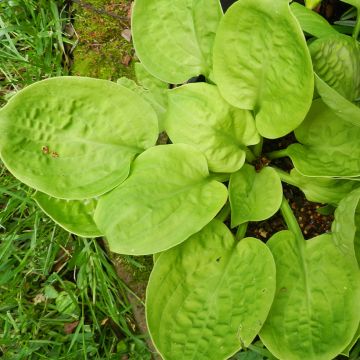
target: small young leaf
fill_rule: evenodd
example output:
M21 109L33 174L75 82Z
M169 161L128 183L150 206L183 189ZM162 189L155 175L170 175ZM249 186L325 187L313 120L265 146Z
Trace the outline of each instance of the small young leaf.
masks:
M182 86L169 92L169 105L165 125L165 129L173 143L183 143L192 145L204 153L208 161L210 171L217 172L232 172L236 171L242 167L245 161L246 153L246 146L255 144L259 142L260 138L256 130L254 120L251 113L246 110L237 109L228 104L221 96L216 86L203 83L196 83Z
M352 102L360 97L360 43L351 37L338 33L314 41L308 46L312 57L314 70L319 77L342 96Z
M310 55L300 26L290 11L288 1L260 0L241 0L232 5L223 17L216 35L213 58L214 64L214 78L222 95L230 104L243 109L254 110L257 129L262 136L269 138L275 138L280 137L294 130L303 120L311 104L314 85L314 78Z
M163 253L157 261L151 274L147 290L146 305L147 321L150 333L156 347L165 360L181 360L185 359L208 360L226 360L241 348L249 346L261 328L270 308L273 299L275 287L275 265L270 252L262 242L253 238L244 238L236 245L232 234L223 223L214 220L198 233L179 246Z
M129 172L131 162L135 156L156 143L158 132L157 117L149 104L132 91L109 81L95 79L74 77L61 77L45 80L29 86L14 96L0 112L0 127L4 129L1 135L0 150L1 157L8 169L20 180L29 186L54 197L66 199L83 199L95 197L112 189L125 180Z
M292 2L290 6L292 12L295 16L304 32L312 35L318 38L320 38L339 33L328 23L326 19L316 12L311 10L296 2Z
M211 57L213 43L219 22L222 16L221 6L219 0L172 0L169 7L169 0L135 0L132 16L132 30L134 46L137 54L145 68L153 75L168 83L180 84L195 76L202 75L208 77L212 68Z
M94 199L78 200L63 200L52 197L40 192L36 192L34 198L39 206L49 217L66 230L79 236L86 237L96 237L104 235L99 230L96 225L93 218L95 210L98 201Z
M293 144L288 147L287 153L291 158L296 169L302 174L307 176L324 177L340 176L343 177L358 177L360 173L360 127L356 127L340 118L329 108L325 105L321 99L314 100L314 102L304 122L295 131L296 138L302 144Z
M160 92L169 89L169 84L160 80L152 75L147 71L142 63L137 62L136 64L135 62L135 73L137 82L146 89L150 90L154 92Z
M206 159L202 153L190 146L183 144L157 146L149 149L142 154L134 161L130 177L120 186L100 198L95 214L95 221L99 228L106 235L111 251L123 254L141 255L157 253L168 249L184 241L211 221L226 202L227 192L225 185L210 179Z
M280 207L282 200L282 187L280 178L273 168L267 167L264 168L258 173L253 166L245 164L238 172L231 174L229 188L229 195L231 207L231 226L233 227L249 221L259 221L267 219L276 213Z
M335 245L330 235L325 234L309 240L297 239L291 231L280 231L269 240L268 245L275 259L277 288L274 302L267 319L260 333L260 338L268 349L278 358L284 360L329 360L337 356L351 341L357 329L360 318L358 307L360 300L360 274L357 265L341 252Z
M338 207L335 212L335 218L332 227L332 235L336 245L346 254L350 256L354 256L359 264L360 266L360 188L354 190L349 194L340 202Z

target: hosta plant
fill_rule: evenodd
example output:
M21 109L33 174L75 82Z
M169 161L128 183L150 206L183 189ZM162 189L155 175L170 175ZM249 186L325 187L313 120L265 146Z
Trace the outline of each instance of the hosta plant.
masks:
M219 360L229 358L241 349L249 347L257 335L275 357L286 360L326 360L348 352L359 336L360 276L358 262L360 258L360 50L357 26L352 37L338 33L325 19L296 3L290 5L287 0L238 0L224 14L218 0L135 0L132 16L132 28L135 49L141 62L136 65L137 82L122 77L117 82L75 77L52 78L32 85L19 92L0 112L0 156L10 172L36 191L33 196L41 208L55 221L69 231L81 236L104 236L113 252L132 255L154 255L155 264L148 285L146 308L149 331L157 351L166 360ZM299 187L309 200L337 207L331 232L306 241L283 193L282 182ZM246 234L249 222L264 221L280 210L288 229L274 234L267 243ZM262 147L265 138L275 140L294 131L297 142L284 149L263 154ZM259 166L258 158L291 157L294 168L290 173L274 166ZM159 133L165 131L169 139L166 145L156 145Z

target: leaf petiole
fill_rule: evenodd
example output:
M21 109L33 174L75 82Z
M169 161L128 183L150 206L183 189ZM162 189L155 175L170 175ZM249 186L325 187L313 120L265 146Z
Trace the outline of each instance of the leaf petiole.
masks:
M235 237L236 241L238 241L242 240L245 236L247 230L248 224L248 222L246 222L244 223L239 225L239 226L236 233Z
M280 149L282 150L278 150L270 152L266 154L265 154L268 159L272 160L284 157L287 157L288 155L287 149Z
M280 208L281 213L284 219L289 230L294 233L294 234L297 239L302 239L303 241L303 235L299 225L286 198L283 196L282 202Z

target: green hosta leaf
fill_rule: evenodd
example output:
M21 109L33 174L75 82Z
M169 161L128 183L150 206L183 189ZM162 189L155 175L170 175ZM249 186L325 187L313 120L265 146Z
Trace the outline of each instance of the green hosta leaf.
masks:
M195 76L202 74L208 77L212 68L211 58L213 43L219 22L222 16L221 6L219 0L171 0L171 6L168 0L136 0L133 10L132 21L132 31L135 50L145 68L153 75L166 82L177 84L182 83Z
M192 145L204 153L208 161L209 169L214 172L233 172L241 168L245 161L247 145L253 145L259 142L260 138L256 130L252 114L248 111L234 108L227 103L220 95L216 86L211 85L204 83L197 83L182 86L169 92L169 106L165 125L166 131L173 143L184 143Z
M322 99L327 106L332 109L335 114L340 118L356 126L360 127L360 108L345 98L341 95L335 90L325 83L322 79L315 75L316 88Z
M314 84L312 67L310 55L301 29L295 18L291 13L287 1L260 0L241 0L231 6L224 16L216 36L214 48L214 78L221 93L228 102L237 107L244 109L254 110L257 129L262 136L269 138L275 138L280 137L292 131L302 122L311 104Z
M0 127L4 129L0 144L0 155L8 169L24 183L38 190L58 198L75 199L91 198L109 191L122 182L128 175L131 163L136 154L155 144L158 134L158 128L156 115L150 106L132 91L108 81L86 78L64 77L45 80L30 86L19 92L0 112Z
M250 221L259 221L267 219L276 213L280 207L282 200L282 187L280 178L274 169L267 167L263 168L260 172L256 172L255 167L245 164L238 172L231 174L229 188L229 195L231 207L231 226L234 227L240 224Z
M109 242L110 249L115 252L124 254L143 255L164 251L184 241L211 221L227 200L227 191L225 186L218 182L210 179L206 159L201 153L188 145L177 144L153 147L142 154L134 161L130 177L120 186L108 194L101 197L95 215L95 221L100 229L105 233Z
M355 256L360 265L360 188L354 190L349 194L340 202L338 207L335 212L335 218L332 227L332 232L333 238L337 246L346 254L351 256Z
M359 182L351 180L329 178L311 177L302 175L294 168L290 173L285 175L284 181L301 189L309 201L336 205L350 192L355 188L360 186Z
M179 246L161 255L155 265L148 284L146 304L147 321L150 333L155 345L165 360L181 360L185 359L208 360L226 360L243 346L249 346L265 321L273 299L275 287L275 266L270 252L262 242L253 238L246 238L236 244L231 233L223 223L215 220L201 231Z
M302 174L307 176L324 177L338 176L347 177L356 177L360 175L360 128L353 125L338 118L336 114L323 103L320 98L314 101L307 117L300 127L295 130L296 139L302 144L293 144L288 147L287 153L291 158L296 169Z
M85 237L97 237L103 235L98 229L93 219L94 214L97 203L97 200L93 199L79 200L63 200L52 197L40 192L38 192L33 196L37 203L44 212L58 224L68 231L77 235Z
M355 264L336 247L330 235L325 234L309 240L296 239L291 231L281 231L273 236L268 243L275 259L277 288L274 302L267 319L260 333L261 339L267 348L277 357L282 360L327 360L332 359L342 351L351 341L359 324L360 316L358 309L360 301L360 277L359 270Z
M314 41L310 44L309 49L312 57L314 70L319 77L340 94L350 101L354 101L360 97L360 43L351 37L341 34L334 34Z
M328 23L326 19L316 12L311 10L296 2L293 2L290 6L292 12L300 24L303 31L316 37L320 38L339 33Z
M125 87L133 91L142 97L146 101L148 102L156 113L158 118L158 122L159 132L162 132L164 129L164 123L166 114L167 106L167 96L166 92L160 94L148 89L145 89L142 85L138 85L135 81L126 77L122 77L117 80L117 84Z

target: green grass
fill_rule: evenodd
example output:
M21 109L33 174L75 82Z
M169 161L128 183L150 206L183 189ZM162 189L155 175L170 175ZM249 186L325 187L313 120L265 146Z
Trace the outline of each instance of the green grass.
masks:
M150 355L143 340L139 336L134 334L134 325L129 304L126 300L126 288L117 276L113 267L101 245L97 240L74 237L58 227L53 222L40 212L31 198L31 191L16 180L1 167L0 178L0 187L2 194L0 207L0 358L8 359L118 359L121 354L125 354L131 359L149 359Z
M12 177L0 162L0 285L0 359L14 359L126 359L143 360L150 359L150 354L142 337L136 334L134 322L126 295L129 290L119 278L100 240L75 237L57 226L39 210L31 197L33 191ZM13 0L0 2L0 105L4 104L18 90L36 81L49 77L67 74L67 58L65 52L65 43L71 43L62 32L69 20L63 1L43 0Z
M41 79L66 73L67 58L65 54L65 44L73 44L62 31L70 20L66 17L65 6L65 0L1 0L0 5L0 105L5 103L6 99L23 87Z

